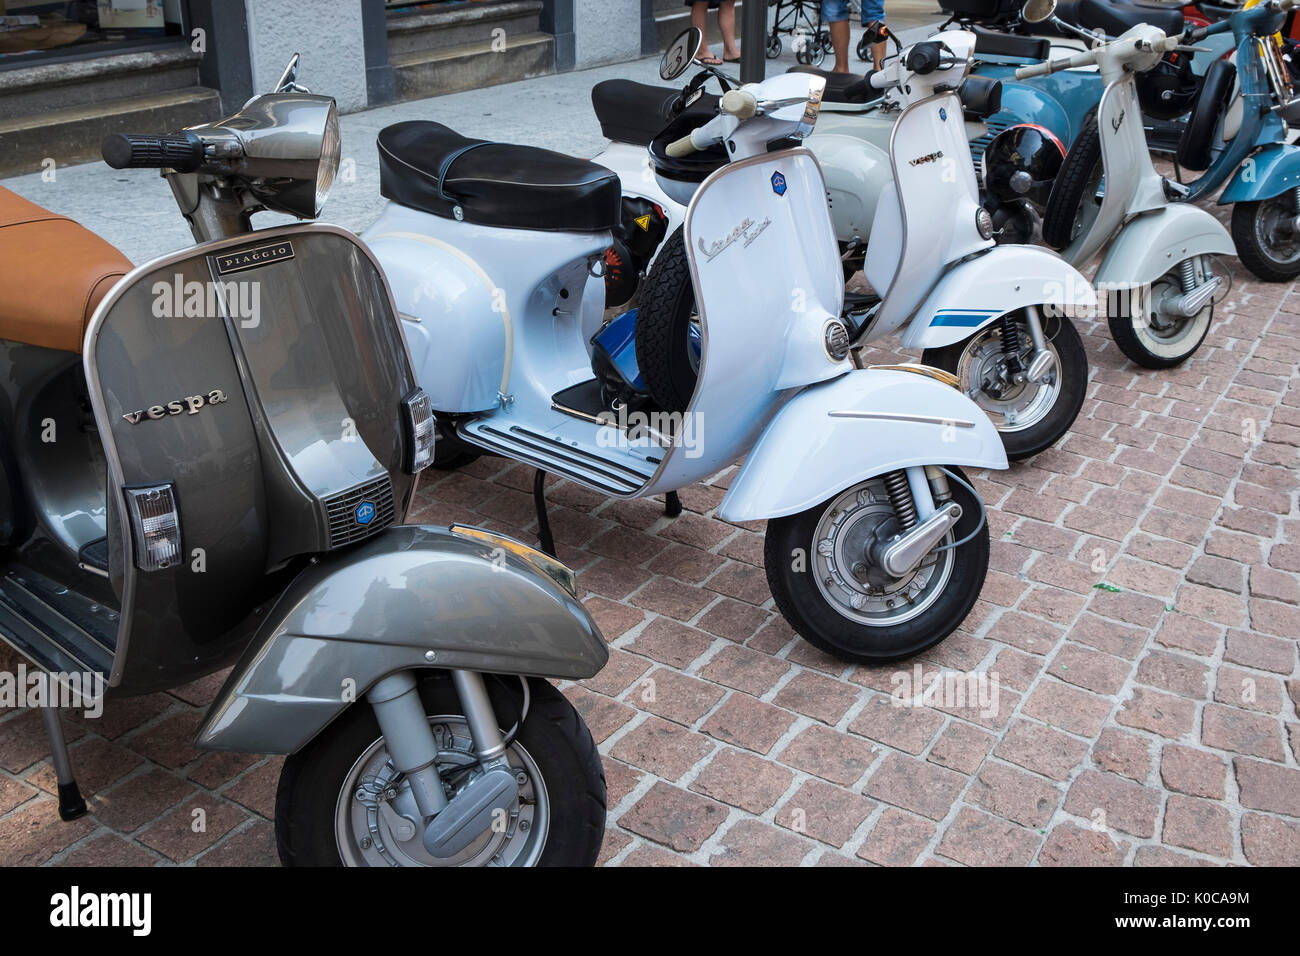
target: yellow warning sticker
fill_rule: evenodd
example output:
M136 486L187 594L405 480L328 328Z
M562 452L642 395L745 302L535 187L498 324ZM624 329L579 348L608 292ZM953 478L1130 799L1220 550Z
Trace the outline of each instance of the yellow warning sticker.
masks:
M651 218L648 214L644 216L635 218L634 221L643 231L647 231L651 220Z

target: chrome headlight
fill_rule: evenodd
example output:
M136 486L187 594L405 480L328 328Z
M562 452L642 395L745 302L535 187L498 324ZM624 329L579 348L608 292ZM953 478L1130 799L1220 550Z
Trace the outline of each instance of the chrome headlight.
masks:
M337 174L340 162L341 150L341 141L336 104L331 100L326 120L319 163L317 167L315 197L316 215L319 216Z
M987 240L992 238L994 229L993 223L991 215L985 207L981 206L977 209L976 218L976 227L982 239Z

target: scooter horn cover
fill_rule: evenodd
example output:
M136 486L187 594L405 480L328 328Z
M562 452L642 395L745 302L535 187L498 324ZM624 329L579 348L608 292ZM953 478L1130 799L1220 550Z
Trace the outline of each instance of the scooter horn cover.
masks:
M983 153L982 170L985 188L1001 202L1027 200L1041 210L1046 204L1054 182L1061 169L1066 153L1064 146L1050 130L1036 124L1017 124L997 134Z

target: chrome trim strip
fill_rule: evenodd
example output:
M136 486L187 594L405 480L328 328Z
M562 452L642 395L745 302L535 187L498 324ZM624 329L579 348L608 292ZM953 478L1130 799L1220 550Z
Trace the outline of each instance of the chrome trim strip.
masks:
M958 419L948 419L930 416L913 415L900 413L874 412L855 410L838 410L828 412L829 417L879 420L953 426L964 428L975 428L975 422Z

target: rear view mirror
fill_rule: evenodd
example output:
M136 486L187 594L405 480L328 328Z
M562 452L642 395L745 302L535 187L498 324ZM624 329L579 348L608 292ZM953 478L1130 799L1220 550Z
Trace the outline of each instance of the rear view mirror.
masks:
M661 61L660 76L665 81L674 80L685 72L695 58L703 42L703 33L697 27L691 27L676 36L666 50Z
M1056 8L1056 0L1028 0L1022 9L1021 16L1024 21L1031 23L1041 23L1052 17Z

